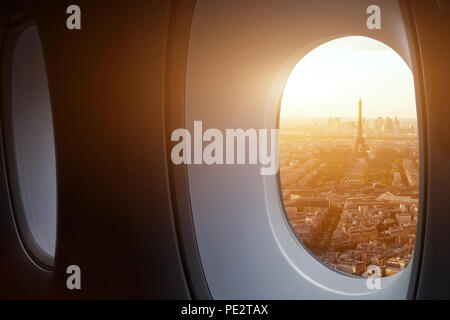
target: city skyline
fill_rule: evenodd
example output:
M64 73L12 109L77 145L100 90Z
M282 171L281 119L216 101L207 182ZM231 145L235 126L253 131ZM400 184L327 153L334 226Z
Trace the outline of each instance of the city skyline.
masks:
M280 129L285 128L293 129L298 128L304 128L310 126L320 126L325 127L330 126L330 121L336 122L343 126L350 124L357 126L358 124L358 117L336 117L332 116L330 117L326 117L284 118L280 119ZM367 118L363 117L363 122L364 130L368 129L368 132L377 127L382 120L383 124L387 121L393 121L394 124L397 119L399 127L403 129L412 127L416 130L418 130L417 118L401 118L395 117L382 116L375 118ZM362 133L366 134L367 132Z
M332 268L353 275L367 277L376 269L379 276L388 276L400 272L406 268L413 254L418 210L418 187L419 183L418 164L418 138L416 129L410 125L403 129L398 118L380 117L375 119L373 128L368 128L364 114L363 101L359 98L356 121L343 121L339 118L332 117L318 126L306 127L299 125L287 128L281 124L280 145L280 175L283 192L283 200L290 223L301 241L321 260Z
M353 117L349 116L345 117L338 116L336 115L333 115L329 116L319 116L303 117L299 116L293 117L281 117L281 120L289 119L290 120L309 120L307 119L316 120L327 120L331 118L339 118L343 120L357 120L358 118L357 116ZM416 122L417 120L416 116L410 117L399 117L395 115L394 116L382 115L380 113L380 115L372 117L364 117L364 119L369 120L374 120L380 117L382 118L386 118L388 117L392 119L396 117L400 120L408 121L412 121Z

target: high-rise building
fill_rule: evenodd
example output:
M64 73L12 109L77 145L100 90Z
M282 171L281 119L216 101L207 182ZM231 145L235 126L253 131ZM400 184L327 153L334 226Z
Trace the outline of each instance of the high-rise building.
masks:
M333 118L329 118L328 122L328 126L330 130L330 131L339 132L341 127L340 118L336 117L331 117Z
M376 132L379 133L383 132L384 130L384 121L382 117L378 117L378 118L374 120L374 127Z
M394 133L395 135L399 135L400 133L400 122L397 117L395 117L394 124Z
M387 134L394 134L394 123L392 119L388 117L387 116L385 121L384 128L384 133Z

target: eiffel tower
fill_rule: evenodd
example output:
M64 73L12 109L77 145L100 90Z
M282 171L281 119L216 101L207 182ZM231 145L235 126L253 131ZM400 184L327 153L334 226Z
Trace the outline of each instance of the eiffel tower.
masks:
M359 111L358 124L357 135L355 143L355 153L364 153L366 152L366 148L365 141L363 135L363 127L362 108L362 101L360 97L359 104Z

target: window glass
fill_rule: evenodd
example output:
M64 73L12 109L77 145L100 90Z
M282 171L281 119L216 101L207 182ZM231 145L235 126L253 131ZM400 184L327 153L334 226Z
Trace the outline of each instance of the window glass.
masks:
M31 237L25 239L31 246L36 245L46 254L51 257L55 255L56 232L56 173L53 128L51 107L44 60L38 31L36 26L30 26L18 38L13 55L11 107L13 154L15 162L15 175L11 178L16 181L17 188L15 197L15 208L16 214L24 217L18 218L19 226L23 233L31 233ZM26 222L26 226L19 224Z
M325 43L309 53L294 68L287 82L282 100L280 120L280 175L284 205L292 228L303 243L317 258L330 267L345 273L363 277L376 273L380 276L388 276L404 270L412 257L415 243L418 210L419 188L419 158L417 118L413 75L405 61L392 49L380 42L364 37L345 37Z

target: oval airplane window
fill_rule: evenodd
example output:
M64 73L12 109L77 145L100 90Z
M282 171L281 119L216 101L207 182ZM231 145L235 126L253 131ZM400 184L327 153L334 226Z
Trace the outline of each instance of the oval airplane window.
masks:
M52 113L44 59L37 27L32 25L22 29L21 33L17 35L17 30L13 31L15 41L10 41L10 58L12 62L10 90L8 94L10 100L6 105L4 124L5 125L6 149L11 197L19 233L26 249L38 264L45 267L52 267L55 253L56 239L56 225L57 213L55 148L54 143Z
M412 257L414 248L418 213L419 185L419 145L414 83L413 75L405 61L393 50L381 42L364 37L357 36L336 39L317 47L299 61L289 76L282 98L280 117L280 179L285 210L292 229L309 251L325 264L338 271L360 277L392 275L405 269Z

